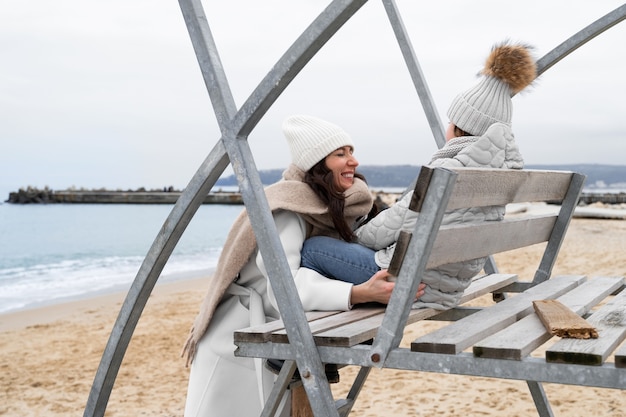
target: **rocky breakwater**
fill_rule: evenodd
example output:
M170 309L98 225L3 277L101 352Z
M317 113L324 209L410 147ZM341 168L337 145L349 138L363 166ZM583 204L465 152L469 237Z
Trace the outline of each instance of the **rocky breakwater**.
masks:
M180 191L169 189L147 191L143 189L132 191L82 190L70 190L54 191L47 188L42 190L29 187L15 192L11 192L6 202L13 204L56 204L60 203L71 204L174 204L181 195ZM207 194L203 204L242 204L242 199L240 193L230 192L217 192Z

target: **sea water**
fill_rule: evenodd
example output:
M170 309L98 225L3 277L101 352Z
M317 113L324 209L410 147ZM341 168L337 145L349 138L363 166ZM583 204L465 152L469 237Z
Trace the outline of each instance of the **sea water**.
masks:
M0 203L0 313L7 312L110 292L128 290L159 231L174 205L133 205L47 204L16 205ZM238 205L202 205L192 219L168 261L157 283L207 275L215 266L230 226L244 206Z

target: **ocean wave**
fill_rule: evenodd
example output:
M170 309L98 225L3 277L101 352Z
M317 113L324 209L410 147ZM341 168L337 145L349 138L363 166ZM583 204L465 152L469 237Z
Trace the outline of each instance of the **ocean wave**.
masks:
M29 266L0 269L0 313L42 305L109 292L128 290L139 270L144 258L139 256L108 256L99 258L66 260ZM191 275L209 271L215 267L221 248L213 248L202 253L174 254L170 257L161 274L159 281L169 281L183 279Z

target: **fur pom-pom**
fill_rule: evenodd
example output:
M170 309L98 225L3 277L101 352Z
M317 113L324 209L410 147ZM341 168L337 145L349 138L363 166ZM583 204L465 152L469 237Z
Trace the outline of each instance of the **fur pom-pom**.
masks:
M528 45L520 44L512 44L507 41L500 44L495 45L486 61L485 66L482 72L484 75L491 76L498 78L509 85L513 94L517 93L532 83L536 76L537 71L536 62L531 53L532 47Z

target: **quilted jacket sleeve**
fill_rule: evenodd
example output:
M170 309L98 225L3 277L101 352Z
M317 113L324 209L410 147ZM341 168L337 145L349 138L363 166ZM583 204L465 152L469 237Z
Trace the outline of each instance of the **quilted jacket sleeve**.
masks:
M389 208L381 212L369 222L358 228L355 232L359 243L372 249L377 250L385 248L394 243L397 239L401 230L412 231L415 226L418 214L408 209L413 192L411 191Z

